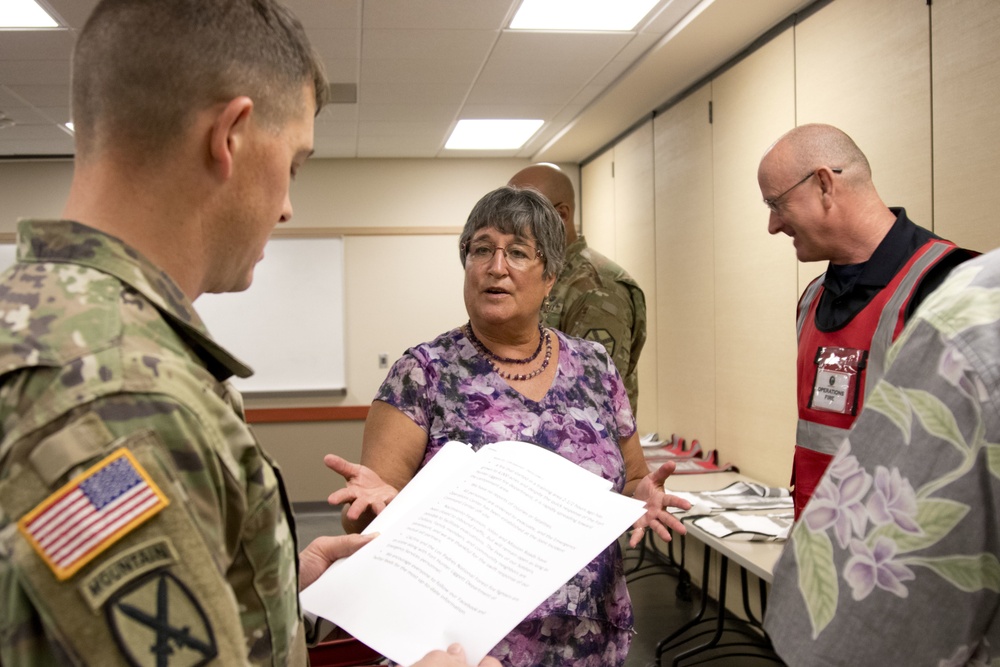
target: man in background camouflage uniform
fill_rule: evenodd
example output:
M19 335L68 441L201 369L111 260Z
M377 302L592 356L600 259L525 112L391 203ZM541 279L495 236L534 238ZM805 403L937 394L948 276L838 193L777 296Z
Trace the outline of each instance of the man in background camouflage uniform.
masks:
M17 264L0 278L0 663L6 665L306 664L305 631L296 595L334 560L349 554L371 539L357 536L320 537L298 555L291 511L278 468L260 447L244 420L240 397L225 380L251 371L214 342L191 304L201 293L245 290L274 224L290 219L289 180L313 150L313 117L324 101L328 85L298 21L274 0L103 0L78 37L74 58L73 103L78 155L63 221L21 221ZM420 665L465 665L459 648L430 654Z
M537 164L521 170L509 180L508 185L534 188L549 199L562 218L566 233L566 250L565 263L543 309L543 321L546 326L558 329L570 335L601 343L607 349L624 381L633 413L638 409L638 359L646 339L646 312L644 295L637 283L623 268L587 246L585 238L577 235L574 222L575 193L570 179L553 165Z

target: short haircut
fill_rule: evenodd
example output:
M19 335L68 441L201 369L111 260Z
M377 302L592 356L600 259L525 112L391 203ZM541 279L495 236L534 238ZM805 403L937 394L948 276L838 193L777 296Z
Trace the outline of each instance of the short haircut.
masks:
M121 147L128 151L154 154L162 152L184 131L191 115L244 94L253 100L256 118L269 126L278 127L302 109L302 88L309 83L314 87L317 113L327 101L328 87L321 61L313 50L298 19L277 0L102 0L92 13L78 39L73 58L72 103L78 156L109 147Z
M504 186L484 195L473 208L469 215L459 241L460 259L464 267L466 256L466 244L479 229L490 228L525 239L532 239L543 255L544 263L543 276L548 277L558 276L564 263L565 245L565 229L559 214L548 200L533 188L523 188L512 186Z

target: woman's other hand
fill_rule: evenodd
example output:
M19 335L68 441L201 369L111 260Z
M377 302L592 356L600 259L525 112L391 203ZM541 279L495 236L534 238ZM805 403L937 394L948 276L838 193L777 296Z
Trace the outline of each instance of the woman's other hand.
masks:
M667 493L664 488L664 482L675 469L675 462L666 462L654 471L645 476L638 484L633 495L637 499L645 502L646 512L635 524L629 543L631 547L637 546L642 540L647 529L652 529L662 540L671 541L670 529L674 530L681 534L686 534L686 529L682 522L666 509L670 507L689 510L692 505L687 501Z
M397 494L398 490L382 480L380 476L366 466L349 462L341 457L329 453L323 458L326 466L343 477L347 481L347 486L329 495L328 502L332 505L350 504L343 512L344 525L354 527L366 512L369 516L362 523L366 525L374 516L378 515Z

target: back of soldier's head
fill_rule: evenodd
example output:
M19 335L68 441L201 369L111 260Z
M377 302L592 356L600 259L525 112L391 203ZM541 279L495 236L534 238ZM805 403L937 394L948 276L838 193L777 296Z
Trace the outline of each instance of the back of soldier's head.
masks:
M182 133L193 113L244 95L253 99L258 120L279 126L301 108L303 85L312 84L316 92L317 112L326 100L327 86L321 63L310 45L300 22L278 0L101 0L79 36L74 54L72 99L78 158L84 158L111 147L154 158Z

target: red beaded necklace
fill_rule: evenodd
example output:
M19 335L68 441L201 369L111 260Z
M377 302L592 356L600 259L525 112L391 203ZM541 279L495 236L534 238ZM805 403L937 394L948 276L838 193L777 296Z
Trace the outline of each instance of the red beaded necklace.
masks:
M551 358L552 349L550 332L539 324L539 343L534 353L525 359L515 359L498 356L488 349L476 336L472 328L471 321L465 325L464 329L467 336L479 353L487 359L496 373L506 380L517 381L524 381L537 376L547 368ZM507 373L499 368L498 363L521 364L526 364L536 360L542 348L543 340L546 351L540 367L529 373Z

